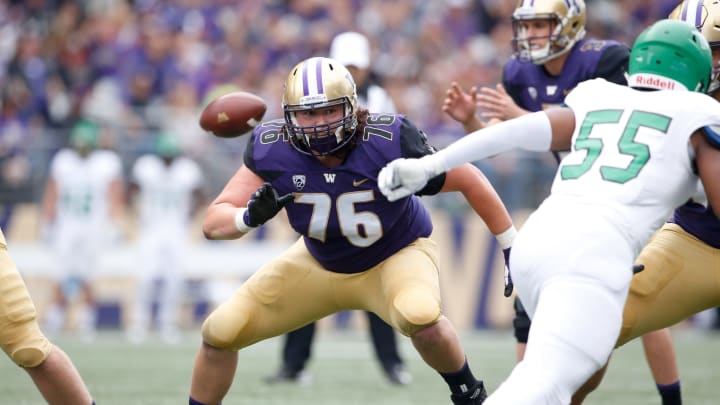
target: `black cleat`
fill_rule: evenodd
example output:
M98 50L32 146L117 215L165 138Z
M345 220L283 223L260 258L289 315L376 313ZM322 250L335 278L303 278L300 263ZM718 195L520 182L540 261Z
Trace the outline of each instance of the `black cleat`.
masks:
M283 367L278 370L278 372L272 375L264 377L264 382L268 384L279 384L283 383L298 384L306 384L310 382L310 376L303 370L293 370L287 367Z
M387 380L392 384L397 385L407 385L411 383L412 379L411 375L403 365L399 363L382 367Z
M482 381L477 381L476 385L466 392L458 395L454 394L451 395L451 399L454 405L480 405L484 402L487 397L487 393L485 389Z

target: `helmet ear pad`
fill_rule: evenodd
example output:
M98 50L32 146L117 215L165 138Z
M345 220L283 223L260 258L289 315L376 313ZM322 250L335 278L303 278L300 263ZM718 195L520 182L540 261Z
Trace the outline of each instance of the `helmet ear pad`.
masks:
M340 63L330 58L313 57L302 61L292 69L285 82L282 105L285 119L286 129L295 148L302 153L319 156L334 154L347 145L356 132L358 104L356 85L350 72ZM325 109L334 107L342 109L342 116L336 120L316 125L299 125L296 115L298 112Z
M658 21L647 28L638 36L631 50L628 71L628 84L632 87L659 89L687 90L701 92L706 92L710 83L712 71L712 54L708 42L698 30L683 21L666 19Z

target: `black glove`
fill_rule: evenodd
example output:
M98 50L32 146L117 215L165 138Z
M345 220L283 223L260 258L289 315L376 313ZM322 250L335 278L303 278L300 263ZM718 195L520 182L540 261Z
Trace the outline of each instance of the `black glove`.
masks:
M633 273L634 275L643 271L645 267L643 264L635 264L632 269Z
M510 272L509 261L510 254L511 248L503 249L503 253L505 262L504 275L504 297L510 297L513 291L514 286Z
M270 183L264 183L257 191L252 194L243 217L245 224L251 227L256 227L263 224L273 217L286 205L294 200L294 193L289 193L280 197Z

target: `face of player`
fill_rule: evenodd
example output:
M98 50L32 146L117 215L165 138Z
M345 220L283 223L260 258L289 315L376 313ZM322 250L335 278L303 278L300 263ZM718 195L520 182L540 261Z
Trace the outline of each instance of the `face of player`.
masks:
M553 22L548 19L536 19L532 20L526 20L516 23L517 25L518 41L524 41L524 46L531 51L541 50L548 46L550 37L555 27Z
M295 113L295 117L299 126L304 127L316 127L316 132L309 134L311 139L316 139L323 138L334 135L335 124L342 120L344 112L342 105L336 105L323 108L299 111Z

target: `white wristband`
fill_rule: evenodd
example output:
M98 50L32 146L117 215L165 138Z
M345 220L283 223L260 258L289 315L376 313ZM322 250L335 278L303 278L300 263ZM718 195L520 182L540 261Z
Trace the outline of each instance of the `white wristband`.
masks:
M237 209L234 219L236 228L241 232L243 233L247 233L254 228L246 224L244 220L244 213L248 210L245 207Z
M495 235L495 237L498 243L503 250L511 247L517 232L516 228L512 225L508 229L504 231L499 234Z

